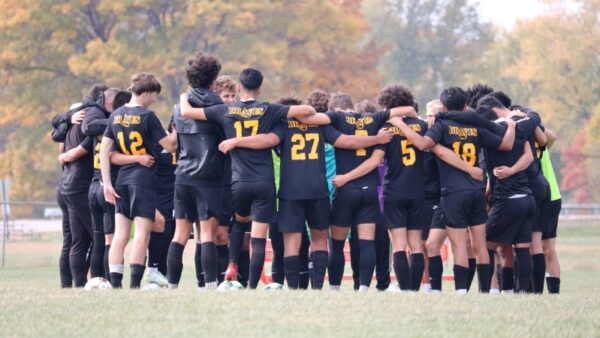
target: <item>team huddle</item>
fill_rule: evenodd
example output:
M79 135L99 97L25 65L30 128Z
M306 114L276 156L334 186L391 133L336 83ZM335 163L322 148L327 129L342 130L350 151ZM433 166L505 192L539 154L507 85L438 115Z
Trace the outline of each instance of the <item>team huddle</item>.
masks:
M60 144L59 162L64 168L56 196L63 213L63 247L60 260L61 287L83 287L90 281L107 279L113 288L121 288L125 269L124 252L132 237L129 259L130 288L165 288L177 288L182 277L184 248L191 237L196 243L194 259L197 283L202 290L257 289L263 273L268 237L273 248L272 281L266 288L313 289L322 289L327 278L331 290L339 290L344 276L346 239L351 239L355 290L368 291L376 270L378 290L417 292L423 283L425 293L441 293L443 266L441 250L447 238L452 245L455 292L467 293L476 274L479 293L542 293L546 282L549 293L559 293L561 275L554 245L561 202L548 151L557 137L543 126L540 115L530 108L514 105L506 94L478 83L465 91L457 86L444 89L439 98L427 103L425 119L420 118L413 94L405 86L391 85L380 91L376 104L367 100L355 105L348 93L313 90L304 103L295 96L281 97L275 104L259 101L264 75L249 67L241 71L237 84L230 76L219 76L221 64L215 56L200 52L189 59L185 70L190 90L182 94L166 129L150 108L161 91L161 83L150 73L133 74L127 90L95 84L81 102L53 119L53 139ZM390 260L398 283L390 285Z

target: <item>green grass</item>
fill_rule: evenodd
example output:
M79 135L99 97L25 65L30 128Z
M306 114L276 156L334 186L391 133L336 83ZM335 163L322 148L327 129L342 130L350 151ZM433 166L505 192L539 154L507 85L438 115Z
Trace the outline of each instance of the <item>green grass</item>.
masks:
M589 224L563 226L560 233L559 252L563 269L561 296L507 295L496 296L471 294L464 297L454 296L450 282L444 285L445 293L441 295L371 293L361 294L353 292L350 285L344 285L341 293L326 291L289 292L244 291L235 293L197 292L194 288L194 275L190 252L186 253L186 266L181 288L175 291L146 292L125 290L87 292L83 290L62 290L58 288L57 256L56 251L29 253L11 252L7 258L8 266L0 272L0 336L180 336L242 336L251 337L268 336L287 337L319 335L353 337L376 336L579 336L598 336L600 328L600 293L597 287L600 276L600 226Z

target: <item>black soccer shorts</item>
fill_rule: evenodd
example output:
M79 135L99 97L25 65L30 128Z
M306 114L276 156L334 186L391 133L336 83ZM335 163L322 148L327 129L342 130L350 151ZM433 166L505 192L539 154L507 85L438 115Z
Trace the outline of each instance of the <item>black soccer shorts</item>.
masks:
M487 216L484 192L482 189L474 189L470 190L461 190L444 195L441 200L441 206L443 211L445 224L447 227L456 228L465 228L472 226L485 224L487 220Z
M557 229L559 221L559 217L562 207L562 200L558 199L550 202L550 217L548 226L544 227L544 231L542 235L543 240L557 238Z
M233 198L233 207L235 212L240 216L245 217L250 216L252 221L264 223L271 223L276 221L276 195L274 182L258 181L253 182L240 181L232 183L231 189Z
M380 219L381 214L379 208L378 196L376 187L350 188L337 189L334 194L331 215L331 224L342 227L350 227L356 224L377 223Z
M551 219L551 211L550 190L548 186L538 184L534 184L530 186L535 200L536 213L535 214L535 222L533 226L533 232L547 232L550 227Z
M535 202L532 196L528 195L527 196L518 198L512 198L494 199L492 205L486 227L486 241L491 242L505 244L509 244L530 243L532 239L532 231L535 220Z
M440 229L445 230L445 227L443 223L443 213L441 207L439 197L434 199L425 199L423 206L424 221L426 222L422 232L422 240L426 241L428 237L430 229Z
M424 200L416 199L394 200L388 200L384 199L384 223L387 229L406 228L409 230L423 230L427 225L427 214L424 209L425 209Z
M136 217L140 217L150 219L154 222L155 216L155 212L157 207L156 196L156 191L150 187L142 185L116 185L116 191L122 198L117 198L115 211L132 220Z
M184 219L192 222L201 221L205 221L212 217L221 218L223 213L222 190L221 186L213 187L200 187L176 184L175 189L174 201L175 215L175 219Z
M279 204L278 221L279 231L291 233L296 232L303 232L307 222L310 229L321 230L325 230L329 228L330 214L331 207L329 197L324 198L303 200L292 200L280 199Z
M98 232L102 232L105 234L113 234L115 227L115 206L107 202L104 197L103 187L100 181L92 181L89 189L88 196L92 220L92 230Z

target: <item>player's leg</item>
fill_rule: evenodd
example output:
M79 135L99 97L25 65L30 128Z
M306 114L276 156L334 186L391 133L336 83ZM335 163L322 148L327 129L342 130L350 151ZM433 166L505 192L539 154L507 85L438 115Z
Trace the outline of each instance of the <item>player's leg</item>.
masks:
M469 279L469 269L468 256L469 236L468 229L471 204L471 197L469 191L458 191L444 196L441 200L441 204L446 225L446 230L451 243L452 249L454 256L454 266L453 268L456 293L463 294L467 292Z
M350 234L348 240L350 255L350 265L352 273L353 285L354 290L358 290L360 286L360 250L357 224L353 224L351 227Z
M217 253L214 241L218 224L218 219L215 217L211 217L206 220L199 222L200 226L201 258L201 263L204 274L204 278L207 288L216 288L218 280L217 277Z
M221 283L224 279L225 271L226 271L229 259L229 253L228 249L229 239L229 225L225 224L229 222L220 221L221 223L217 228L217 232L216 239L215 243L217 251L218 271L218 279Z
M299 253L302 240L302 232L283 232L284 246L284 268L287 284L290 289L299 289L300 261Z
M278 222L272 222L269 227L269 237L271 241L272 252L272 256L271 271L272 282L283 285L285 281L284 256L284 235L281 231ZM281 218L285 220L285 217ZM288 220L283 222L290 221Z
M175 222L175 231L167 253L167 277L170 288L175 288L178 286L181 276L183 268L183 252L192 231L193 222L184 218L178 218Z
M311 255L310 255L313 266L312 273L312 288L320 290L324 284L324 280L328 264L328 239L329 225L331 210L330 201L328 197L312 200L308 202L305 208L306 218L311 233L310 244Z
M73 279L71 273L69 262L69 255L71 244L72 239L71 238L69 218L68 211L68 207L64 195L59 191L57 191L57 202L61 210L62 216L62 228L63 242L60 255L59 262L59 268L61 284L61 288L68 288L72 287L73 283Z
M441 292L442 288L443 263L441 255L441 249L447 237L446 229L435 228L431 227L426 243L426 248L428 255L429 266L428 267L429 280L432 292Z
M130 265L131 275L130 288L135 289L140 287L145 269L145 261L150 239L150 234L154 225L154 220L150 218L137 216L134 219L135 228L133 241L130 256Z
M121 213L117 212L115 216L115 230L109 254L109 262L110 280L113 288L121 288L124 271L124 251L130 237L130 228L132 220Z
M253 192L249 183L245 182L234 182L231 187L233 208L234 208L234 220L229 237L229 263L225 275L225 280L234 280L238 278L238 263L240 263L242 253L245 240L245 234L251 227L251 221L250 217Z
M162 212L157 209L155 212L155 216L149 239L146 281L149 283L153 283L162 286L167 286L168 282L165 276L162 275L159 271L159 267L163 256L164 246L167 245L165 229L166 225L166 219Z
M175 220L173 217L173 209L168 209L162 210L161 208L161 213L165 219L165 227L163 239L162 251L160 256L160 260L158 270L163 276L167 277L167 265L168 251L175 232Z
M304 290L308 289L309 284L310 280L309 261L310 239L308 235L308 230L305 225L302 233L302 237L299 255L300 257L300 269L299 284L299 288Z
M97 277L104 277L105 275L103 260L105 247L105 237L103 229L104 227L104 209L103 204L107 202L104 201L103 191L99 181L93 181L91 185L90 185L88 197L91 214L92 228L93 233L92 240L92 248L90 256L90 273L92 278Z
M84 287L87 281L87 269L86 258L92 242L92 236L91 215L88 202L87 193L66 195L72 241L69 257L70 267L75 287Z
M500 271L500 285L502 293L510 293L514 291L515 287L515 270L514 272L515 264L515 258L513 246L508 244L500 244L497 249L497 252L500 259L501 270Z
M109 281L110 279L109 258L109 254L112 241L114 236L115 228L115 206L105 201L104 202L104 218L103 223L104 225L105 243L104 259L103 260L106 277Z
M393 257L393 266L396 277L398 287L403 291L408 291L411 289L410 272L409 262L407 257L406 250L408 244L406 227L395 227L388 230L392 247ZM389 204L387 204L384 210L388 209Z
M561 199L552 201L550 210L549 225L545 229L542 239L542 243L544 254L545 254L547 275L546 280L549 294L558 294L560 291L560 266L557 254L556 247L557 228L558 226L559 216L561 209Z
M371 223L359 223L357 227L358 231L359 244L360 256L359 260L360 280L360 284L359 291L365 292L369 289L375 269L375 234L375 222Z
M477 263L477 273L479 285L479 292L485 293L489 293L491 278L490 255L487 249L485 233L485 224L478 224L480 225L470 226L469 229L470 240Z
M276 196L274 184L262 182L256 182L251 184L252 192L251 199L252 197L251 209L252 225L250 243L251 250L249 278L248 283L249 288L254 289L257 287L263 270L265 258L266 240L268 233L269 223L275 220L276 214Z
M345 243L350 227L331 225L330 229L331 235L331 241L328 266L329 280L330 288L333 290L338 290L340 289L344 271L345 262L344 249Z
M546 268L546 262L543 249L542 242L543 233L548 224L550 217L550 192L548 186L538 187L533 189L536 203L536 221L534 224L531 246L532 264L532 275L531 290L535 293L543 293Z
M376 285L377 290L384 291L388 288L391 282L390 275L390 241L388 232L384 224L382 215L380 215L381 221L376 223L375 243L376 257L376 272L375 270L377 284Z
M407 231L408 243L411 252L410 259L410 271L411 289L414 291L419 291L423 275L425 262L423 251L422 239L421 238L422 234L422 230L409 230Z

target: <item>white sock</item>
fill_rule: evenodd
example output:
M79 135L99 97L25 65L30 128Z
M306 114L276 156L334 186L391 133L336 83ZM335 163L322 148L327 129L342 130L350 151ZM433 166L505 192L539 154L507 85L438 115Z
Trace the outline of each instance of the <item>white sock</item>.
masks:
M178 286L178 284L174 284L168 283L167 286L168 289L176 289Z
M330 285L330 290L335 291L339 291L341 286L339 285Z
M489 293L492 294L500 294L500 290L497 288L491 288Z
M423 289L425 293L427 293L431 291L432 290L431 285L430 283L427 283L423 285Z
M124 265L120 264L116 264L116 265L109 264L109 272L112 273L117 273L124 274Z
M360 285L359 290L357 291L362 292L367 292L369 289L369 287L364 285Z
M467 289L459 289L454 292L458 295L466 295L467 293Z
M205 283L206 290L207 289L216 289L217 287L218 282L216 281L214 282Z

